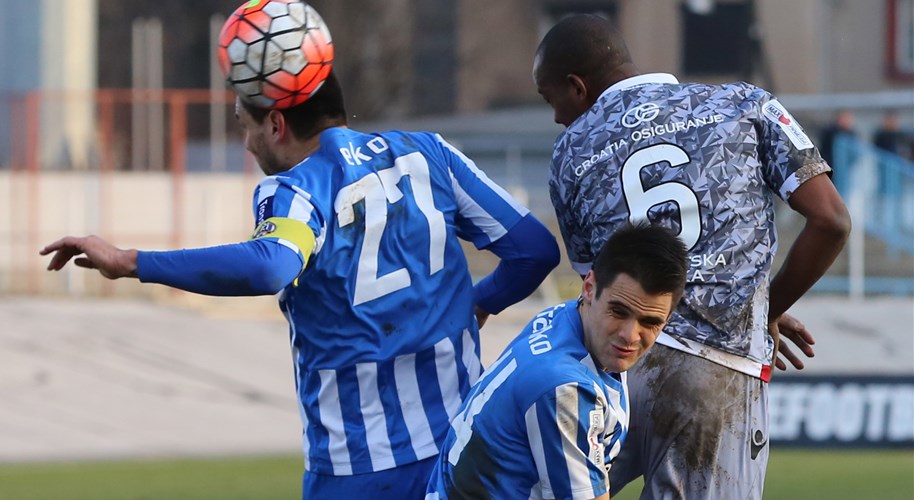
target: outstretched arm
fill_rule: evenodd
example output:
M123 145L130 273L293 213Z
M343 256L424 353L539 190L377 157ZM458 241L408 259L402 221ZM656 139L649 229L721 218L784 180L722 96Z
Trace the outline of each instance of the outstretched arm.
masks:
M41 255L53 254L47 270L60 270L74 257L82 255L73 261L77 266L97 270L107 278L137 277L144 282L158 283L184 290L207 295L226 296L246 296L275 294L294 280L302 269L302 260L298 253L275 241L258 239L242 243L197 249L156 252L120 249L96 236L63 238L47 246L40 251Z
M92 235L84 237L64 237L46 246L39 251L40 255L54 254L46 269L54 272L60 270L74 257L81 255L86 255L75 259L74 264L80 267L98 270L105 278L114 279L125 277L136 278L137 260L138 251L134 249L123 250L116 247L96 236Z

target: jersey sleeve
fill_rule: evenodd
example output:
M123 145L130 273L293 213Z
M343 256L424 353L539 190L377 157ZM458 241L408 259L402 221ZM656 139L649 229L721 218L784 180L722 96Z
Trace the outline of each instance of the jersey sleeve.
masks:
M575 179L572 168L563 168L562 164L564 160L563 147L559 145L553 158L549 183L551 199L569 260L573 269L579 274L584 275L589 271L595 258L591 250L589 233L584 231L579 224L573 202L575 189Z
M303 269L311 255L319 253L326 231L326 225L320 211L316 209L312 195L292 182L290 178L282 176L268 176L260 182L254 194L254 206L255 228L250 240L264 239L274 241L294 251L302 258Z
M521 204L477 167L474 162L436 133L435 137L441 146L448 165L451 182L458 208L456 220L458 236L472 242L480 250L489 244L505 235L513 226L529 213L528 209Z
M774 96L760 89L756 89L755 95L758 100L759 109L758 126L760 131L759 144L760 160L766 182L785 202L797 188L811 178L831 171L830 167L822 158L819 152L798 122Z
M524 413L529 444L544 498L592 499L608 492L608 476L604 443L607 405L605 398L591 382L574 382L561 385L543 395Z

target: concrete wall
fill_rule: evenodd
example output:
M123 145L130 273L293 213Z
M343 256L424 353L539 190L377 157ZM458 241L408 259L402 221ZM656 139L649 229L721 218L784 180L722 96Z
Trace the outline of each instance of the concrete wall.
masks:
M44 272L48 260L37 253L42 246L66 235L98 234L123 248L161 249L198 247L245 240L252 230L251 195L259 177L228 174L189 175L176 183L168 173L115 173L104 175L68 172L47 172L34 176L20 172L2 171L0 175L0 292L87 293L140 293L132 280L109 281L78 268L72 268L60 273Z

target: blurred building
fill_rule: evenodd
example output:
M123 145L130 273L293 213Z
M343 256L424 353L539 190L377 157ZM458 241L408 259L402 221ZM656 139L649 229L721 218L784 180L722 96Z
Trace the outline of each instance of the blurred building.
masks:
M4 48L0 53L0 166L11 163L16 143L26 143L31 139L25 136L23 125L29 114L41 121L43 129L40 148L37 153L41 162L48 165L70 165L85 167L90 160L94 126L94 111L90 101L72 94L94 89L96 84L97 61L95 56L97 25L96 0L44 0L31 2L0 0L0 47ZM52 107L40 106L37 100L26 97L30 91L59 94L59 105Z
M628 41L634 59L643 71L675 72L683 80L719 81L748 80L783 94L809 94L909 89L914 79L914 0L502 0L495 2L487 0L313 0L332 29L339 48L339 69L350 89L355 108L368 107L371 114L411 115L423 115L473 111L537 102L530 74L534 51L543 34L563 15L581 12L599 13L615 20Z

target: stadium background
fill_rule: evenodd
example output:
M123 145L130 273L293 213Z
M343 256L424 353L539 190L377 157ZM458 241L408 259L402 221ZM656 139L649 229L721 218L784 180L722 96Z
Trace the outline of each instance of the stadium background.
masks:
M237 5L233 1L0 0L0 46L17 49L0 51L0 402L0 498L24 465L157 457L295 455L298 429L285 329L273 299L208 299L125 281L110 282L78 269L46 274L36 249L63 234L97 233L124 246L158 249L216 244L244 239L251 229L250 194L260 172L241 146L229 96L213 69L212 32ZM536 43L554 20L569 12L600 12L616 18L642 71L670 71L687 80L716 81L747 80L774 91L815 138L841 108L854 112L857 136L837 143L835 154L836 182L852 209L855 227L851 242L827 277L794 310L821 342L803 377L777 376L772 387L772 437L775 449L835 449L814 459L888 457L896 472L882 497L914 497L914 166L906 159L878 152L868 143L885 110L896 110L906 130L914 129L914 4L911 0L566 0L312 1L331 27L355 128L436 130L465 150L489 175L520 197L558 234L545 186L552 141L560 131L533 88L529 69ZM484 332L484 354L489 360L539 307L575 295L579 282L565 260L533 298L495 318ZM778 215L784 242L797 232L799 221L783 206ZM496 262L488 255L470 251L474 275L484 275ZM872 478L842 476L825 466L826 479L859 486ZM768 490L779 478L774 463Z

